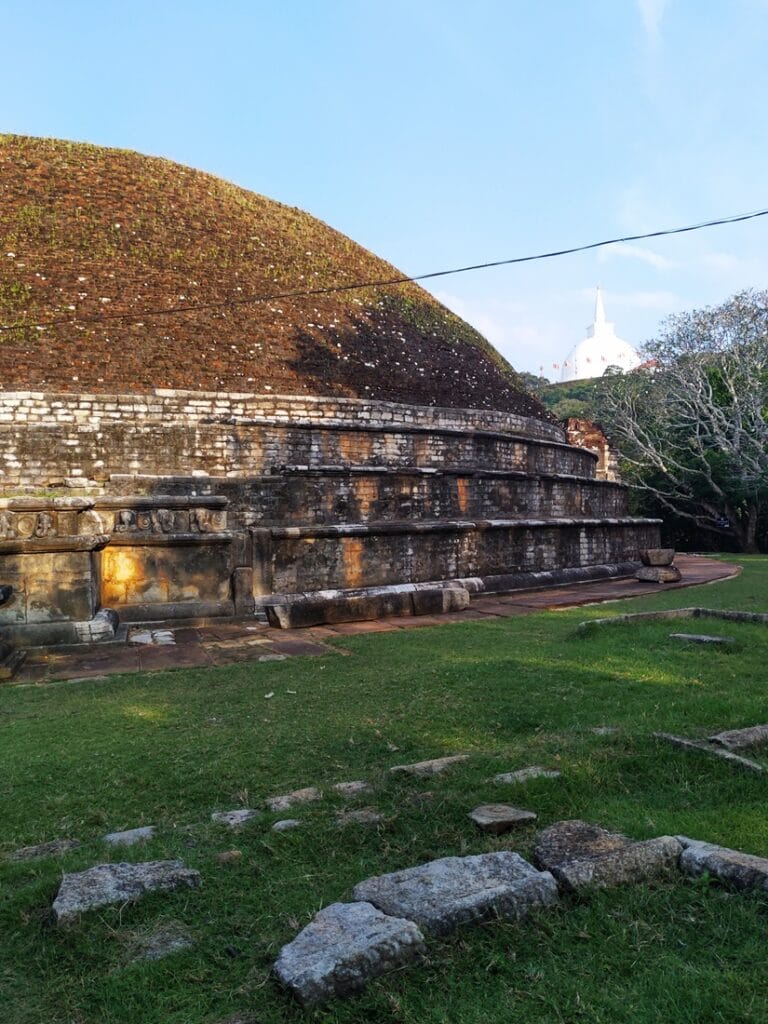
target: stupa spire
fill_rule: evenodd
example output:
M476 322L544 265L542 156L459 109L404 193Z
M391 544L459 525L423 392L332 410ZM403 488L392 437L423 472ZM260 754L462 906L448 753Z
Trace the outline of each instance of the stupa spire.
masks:
M596 294L594 324L596 325L605 323L606 319L601 287L598 284Z

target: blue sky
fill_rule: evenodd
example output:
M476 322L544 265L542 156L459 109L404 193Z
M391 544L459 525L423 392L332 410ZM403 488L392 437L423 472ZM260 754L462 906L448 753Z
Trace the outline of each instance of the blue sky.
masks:
M527 254L768 207L768 136L764 128L768 81L768 0L385 0L147 0L82 2L0 0L4 39L0 131L83 140L173 158L311 212L410 274ZM478 327L519 368L551 376L591 319L596 284L604 287L607 311L620 336L637 345L652 337L667 314L719 302L743 287L768 287L767 218L687 236L442 279L432 287L439 298Z

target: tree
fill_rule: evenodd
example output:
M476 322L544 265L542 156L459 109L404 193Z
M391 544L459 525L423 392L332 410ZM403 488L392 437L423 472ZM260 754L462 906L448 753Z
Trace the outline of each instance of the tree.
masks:
M746 291L735 296L720 306L669 317L660 338L645 348L655 367L626 374L602 395L601 419L622 457L627 482L653 497L663 509L696 524L701 529L733 540L742 552L758 551L758 525L762 509L768 507L768 292Z

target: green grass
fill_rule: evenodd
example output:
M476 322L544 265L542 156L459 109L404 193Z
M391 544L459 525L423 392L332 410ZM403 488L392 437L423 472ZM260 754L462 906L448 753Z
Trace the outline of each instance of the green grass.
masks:
M712 650L674 644L667 635L691 622L650 622L575 636L580 620L635 610L693 605L768 611L768 558L745 558L742 577L699 589L663 592L652 598L530 616L344 639L337 646L350 655L110 678L106 681L7 687L0 692L0 850L72 835L86 844L63 858L0 866L0 1018L8 1024L203 1024L249 1009L259 1022L357 1021L642 1024L646 1022L764 1022L768 1017L768 980L764 952L768 896L730 894L705 880L623 888L567 901L521 925L497 923L430 943L428 963L378 980L358 998L306 1013L269 977L276 953L323 904L348 897L361 878L440 856L513 848L529 854L535 830L493 840L475 831L466 813L479 803L504 800L538 811L540 824L579 816L638 838L680 832L768 856L766 784L762 778L652 740L654 729L694 735L766 721L768 627L701 620L695 631L726 633L737 640L732 648ZM91 912L70 928L52 928L48 913L63 870L80 870L105 859L144 860L178 856L203 873L201 890L148 897L134 905ZM334 796L300 810L304 829L274 835L271 813L235 835L208 822L212 810L261 805L264 798L293 788L362 778L376 784L374 802L388 817L382 828L336 827L332 811L346 805ZM131 963L132 943L160 923L184 922L197 936L196 948L153 963ZM422 781L386 774L393 764L465 751L472 758L440 779ZM158 838L140 848L108 853L98 841L103 832L151 823L161 826ZM503 790L489 781L494 773L532 764L558 767L563 777ZM237 863L218 865L215 854L236 846L243 854ZM606 737L589 731L606 724L618 729Z

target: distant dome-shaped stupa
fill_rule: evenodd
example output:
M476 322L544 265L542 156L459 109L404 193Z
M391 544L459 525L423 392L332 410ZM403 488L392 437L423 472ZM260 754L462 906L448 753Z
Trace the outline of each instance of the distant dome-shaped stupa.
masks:
M602 376L608 367L618 367L625 372L636 368L642 363L637 349L616 335L614 324L606 320L601 288L597 287L594 322L587 329L586 337L569 352L562 366L561 377L562 382Z

